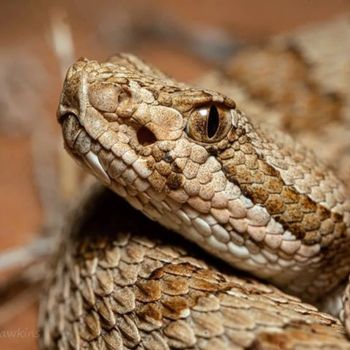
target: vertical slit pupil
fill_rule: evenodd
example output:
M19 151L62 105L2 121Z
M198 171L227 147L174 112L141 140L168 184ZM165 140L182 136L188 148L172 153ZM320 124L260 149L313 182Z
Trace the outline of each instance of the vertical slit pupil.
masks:
M219 115L216 106L211 106L209 112L209 114L207 124L207 132L208 138L212 138L216 133L218 129L219 125Z

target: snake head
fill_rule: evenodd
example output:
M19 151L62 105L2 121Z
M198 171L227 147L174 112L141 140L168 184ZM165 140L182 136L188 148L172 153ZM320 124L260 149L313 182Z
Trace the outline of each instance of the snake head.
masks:
M285 135L274 132L270 128L265 132L252 124L236 107L232 100L217 92L195 88L177 82L131 55L121 54L103 63L80 58L69 70L64 85L58 112L66 148L74 158L118 194L150 218L194 241L202 247L233 265L275 282L301 295L315 279L323 260L324 276L332 275L336 258L331 264L324 258L349 241L350 211L344 188L334 175L319 162L312 153L297 145ZM307 292L314 295L316 287L326 285L317 282ZM334 277L327 287L330 291L340 277ZM304 283L292 283L300 278Z
M169 78L159 71L147 65L132 55L121 54L111 58L108 62L100 63L83 58L79 60L69 69L65 80L58 111L58 119L61 124L66 148L76 159L106 183L112 185L117 192L135 203L139 195L148 196L143 192L147 190L156 192L158 197L169 196L175 201L185 202L196 194L207 192L215 172L221 167L212 155L224 149L236 138L239 117L232 100L216 92L192 88ZM158 208L154 207L151 211L155 214ZM143 208L143 202L136 205ZM205 198L210 199L208 193Z

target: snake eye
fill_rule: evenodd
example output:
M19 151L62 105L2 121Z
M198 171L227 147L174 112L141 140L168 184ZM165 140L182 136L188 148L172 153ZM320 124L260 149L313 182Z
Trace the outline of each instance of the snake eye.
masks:
M192 110L190 114L189 119L187 126L187 132L190 137L197 141L211 143L219 141L225 137L228 133L232 125L231 116L231 110L225 107L217 105L211 105L207 106L202 106Z

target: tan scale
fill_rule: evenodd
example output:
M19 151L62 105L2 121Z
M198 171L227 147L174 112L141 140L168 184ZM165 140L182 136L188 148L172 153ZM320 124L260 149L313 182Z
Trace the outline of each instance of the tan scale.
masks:
M52 267L45 290L45 299L41 303L39 348L47 350L103 349L124 350L132 349L163 350L176 349L209 350L214 348L222 350L251 349L350 349L350 345L346 338L340 321L330 315L318 312L315 307L301 302L298 298L284 293L273 286L245 277L239 277L192 245L146 218L129 206L107 189L94 186L79 202L66 229L59 251L52 263Z

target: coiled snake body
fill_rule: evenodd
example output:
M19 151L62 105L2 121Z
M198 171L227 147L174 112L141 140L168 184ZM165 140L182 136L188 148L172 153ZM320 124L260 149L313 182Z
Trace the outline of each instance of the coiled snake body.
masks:
M347 279L350 269L350 201L344 185L313 153L272 127L261 127L253 123L230 98L216 91L194 88L175 81L132 55L120 54L103 63L82 58L68 70L58 111L66 148L75 159L121 197L154 221L194 242L206 251L231 265L270 282L286 291L307 301L318 302ZM121 233L117 236L106 234L112 230L108 224L96 238L83 230L97 231L93 222L109 221L96 218L84 219L70 239L74 242L58 260L54 279L48 292L48 300L44 308L43 347L107 349L165 349L172 348L197 349L257 347L270 348L280 341L292 348L300 346L300 341L310 341L311 346L337 346L346 348L346 342L337 332L324 336L326 328L336 330L339 325L331 316L316 314L315 309L269 286L256 282L247 282L218 271L198 260L195 252L192 257L175 242L169 245L140 236L140 227L153 232L156 238L166 240L172 233L147 222L122 204L112 204L109 196L107 202L100 201L106 212L118 222ZM319 333L316 343L298 336L300 328L307 333ZM278 329L285 329L279 341L268 337ZM127 216L141 225L122 224ZM240 308L251 308L250 313L244 313ZM54 306L63 292L59 307ZM311 330L307 328L307 324L317 325Z

